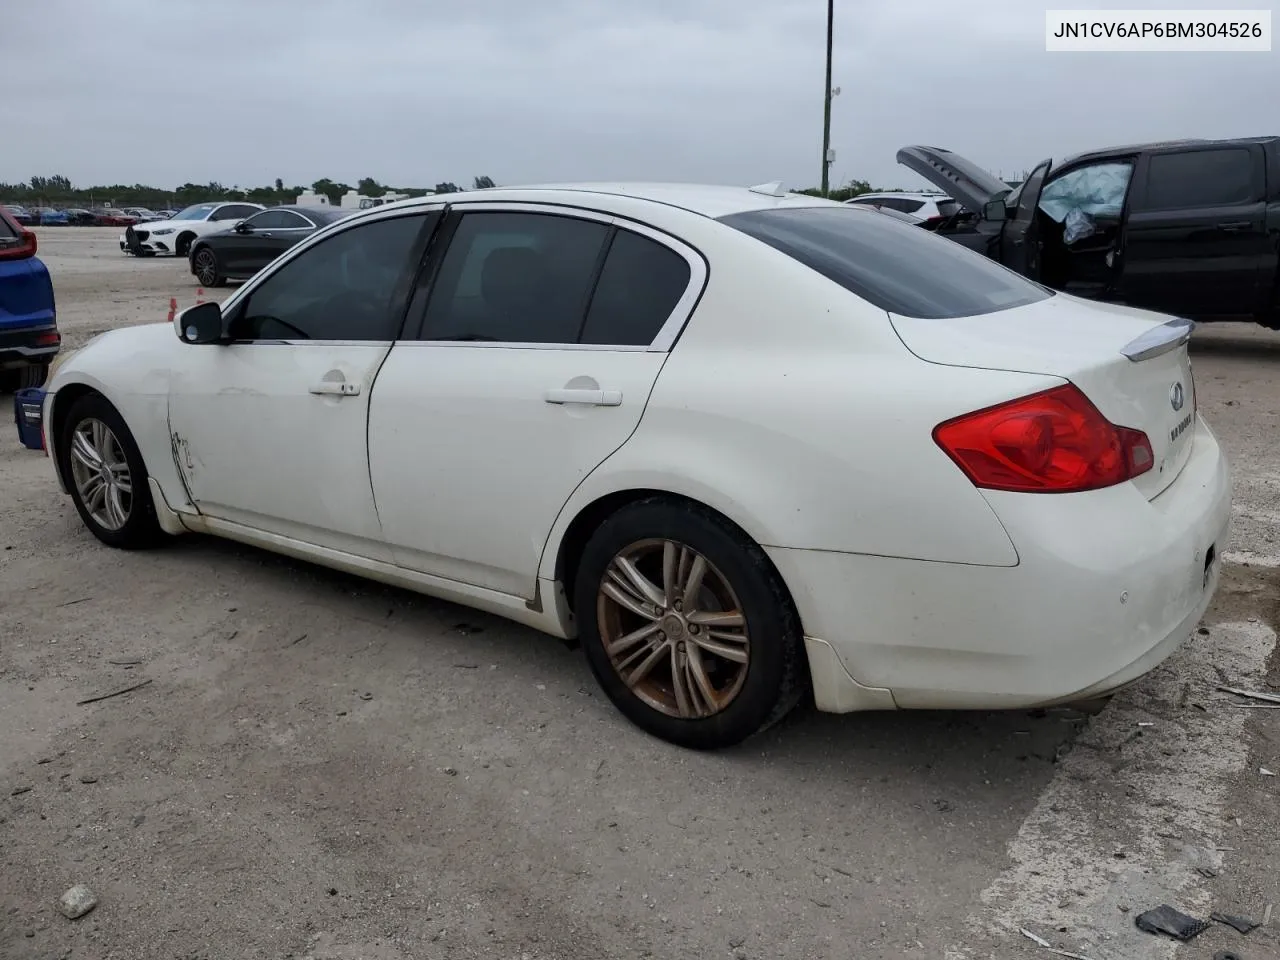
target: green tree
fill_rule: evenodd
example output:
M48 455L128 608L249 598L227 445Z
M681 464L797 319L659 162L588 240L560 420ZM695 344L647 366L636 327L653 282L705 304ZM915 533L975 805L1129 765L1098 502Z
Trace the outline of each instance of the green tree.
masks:
M492 178L488 176L476 176L473 181L473 187L478 190L483 189L490 189L495 187L496 185Z
M380 184L373 178L368 177L358 180L357 189L362 196L377 198L382 196L386 193L388 188Z
M461 192L460 188L455 184L451 182L436 183L434 190L438 194L443 194Z

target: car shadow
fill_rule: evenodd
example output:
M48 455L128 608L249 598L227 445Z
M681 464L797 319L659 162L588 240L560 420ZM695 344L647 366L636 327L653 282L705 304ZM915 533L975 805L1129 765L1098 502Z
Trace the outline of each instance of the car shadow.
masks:
M1073 709L986 711L905 711L836 715L820 713L807 701L780 723L737 747L711 754L698 754L665 744L631 726L601 693L579 649L502 618L229 541L194 536L181 538L166 551L166 566L191 564L193 576L212 566L233 580L251 578L274 598L295 593L314 610L308 596L321 597L325 618L358 626L365 646L400 665L410 661L427 676L453 670L482 697L518 699L531 689L545 688L544 701L571 705L562 714L553 706L537 715L548 733L559 730L571 744L584 712L592 725L613 728L607 733L596 731L615 750L640 762L672 755L771 781L836 785L892 783L919 795L917 803L943 813L961 800L995 796L1003 804L1026 805L1052 774L1089 717ZM350 659L347 641L337 635L331 646L307 644L311 655ZM508 685L507 691L495 690L495 683Z

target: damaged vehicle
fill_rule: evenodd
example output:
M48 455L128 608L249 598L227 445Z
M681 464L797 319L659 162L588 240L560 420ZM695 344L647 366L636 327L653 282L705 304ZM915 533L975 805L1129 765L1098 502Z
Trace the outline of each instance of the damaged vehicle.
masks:
M908 146L897 152L898 161L962 202L967 209L931 227L938 232L1052 288L1075 295L1204 320L1250 318L1273 330L1280 327L1280 137L1262 137L1233 140L1186 140L1096 150L1056 163L1046 159L1015 189L960 155L938 147Z

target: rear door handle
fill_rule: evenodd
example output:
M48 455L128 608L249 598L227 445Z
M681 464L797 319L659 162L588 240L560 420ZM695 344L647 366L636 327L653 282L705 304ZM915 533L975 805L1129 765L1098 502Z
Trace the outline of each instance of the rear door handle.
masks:
M1226 232L1240 232L1250 229L1253 224L1249 221L1222 222L1217 225L1217 229Z
M621 391L565 388L547 390L544 396L546 403L557 404L581 404L599 406L619 406L622 402L622 395Z
M309 393L319 395L355 396L360 394L360 384L344 381L322 381L310 387Z

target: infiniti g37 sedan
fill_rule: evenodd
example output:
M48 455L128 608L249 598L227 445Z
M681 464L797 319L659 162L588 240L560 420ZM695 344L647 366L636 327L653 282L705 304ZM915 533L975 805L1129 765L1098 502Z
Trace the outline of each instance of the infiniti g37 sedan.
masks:
M1228 466L1213 433L1197 412L1185 320L1058 294L948 240L874 211L763 187L584 185L491 190L401 201L338 221L290 249L220 305L203 302L166 323L104 333L64 362L50 382L43 424L58 478L89 530L107 545L135 549L184 532L215 534L489 611L580 644L603 690L630 720L658 737L699 749L731 745L775 722L804 697L824 711L1042 706L1104 696L1152 670L1191 633L1216 587L1230 507Z

